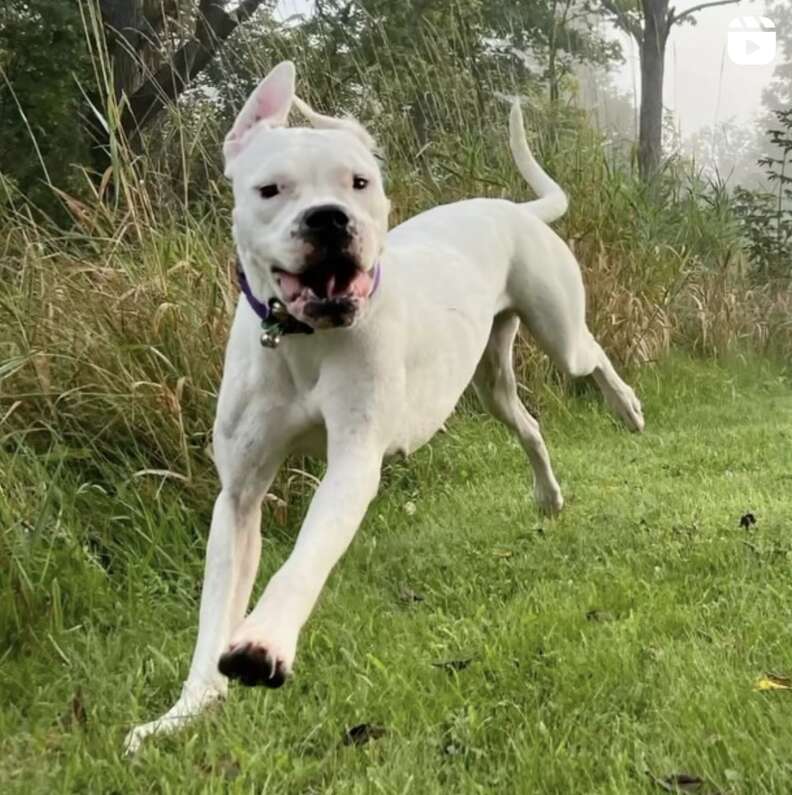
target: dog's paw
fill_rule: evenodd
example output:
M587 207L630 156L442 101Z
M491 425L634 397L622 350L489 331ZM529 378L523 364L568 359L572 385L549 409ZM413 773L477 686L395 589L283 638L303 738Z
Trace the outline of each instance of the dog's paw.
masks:
M613 411L622 421L630 432L641 433L644 429L645 423L643 414L642 405L632 388L625 385L621 391L612 395L606 395L607 401L610 405Z
M240 681L245 686L264 686L272 688L277 688L283 685L290 674L290 667L284 659L264 646L255 641L233 644L220 658L218 666L220 672L228 678Z
M124 740L123 749L125 756L134 756L139 750L144 740L151 735L166 733L178 730L182 726L186 724L190 719L189 717L175 718L166 718L164 715L161 719L137 726L128 732Z
M564 501L560 488L556 485L552 486L548 485L541 488L537 483L534 488L534 495L537 506L541 513L548 516L555 516L563 509Z
M633 392L625 401L623 405L620 414L623 421L627 428L632 432L639 433L643 431L645 424L641 402Z
M134 755L139 749L144 740L151 735L172 733L182 728L196 718L208 707L224 699L227 686L223 683L217 686L207 687L197 690L193 690L186 684L181 697L171 709L158 719L135 727L126 734L123 747L125 755L130 756Z

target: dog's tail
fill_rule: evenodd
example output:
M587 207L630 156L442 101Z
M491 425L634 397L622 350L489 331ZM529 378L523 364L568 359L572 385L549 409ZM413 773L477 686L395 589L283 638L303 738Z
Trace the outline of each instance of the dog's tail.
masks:
M519 100L515 100L511 109L509 125L511 150L519 172L540 198L520 205L548 224L563 216L568 207L568 199L562 188L542 169L533 156L527 143Z

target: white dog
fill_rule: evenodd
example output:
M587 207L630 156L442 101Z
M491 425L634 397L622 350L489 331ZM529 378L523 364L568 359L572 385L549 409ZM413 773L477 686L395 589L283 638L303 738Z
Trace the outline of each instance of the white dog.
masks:
M246 102L224 144L226 175L232 180L235 203L233 226L243 291L231 330L214 431L214 453L222 488L215 504L208 543L197 646L179 701L160 719L133 729L125 744L133 752L147 734L175 730L226 693L228 677L249 685L280 686L292 670L299 636L334 565L348 547L378 489L383 458L397 452L410 453L428 441L444 423L471 380L485 407L515 433L533 465L535 501L546 513L558 512L564 503L538 425L519 400L512 365L512 345L521 320L556 365L571 376L593 376L609 405L631 430L643 429L641 406L632 389L623 382L586 326L584 290L578 265L564 242L545 224L565 213L567 201L562 189L542 171L527 148L520 109L515 102L510 117L511 146L519 171L541 198L524 204L495 199L474 199L437 207L387 231L389 203L384 193L371 137L356 121L319 115L294 96L294 66L287 61L274 68ZM261 503L281 464L289 454L327 455L327 471L312 500L292 553L270 581L252 612L245 616L259 563ZM295 103L314 128L286 128L287 116Z

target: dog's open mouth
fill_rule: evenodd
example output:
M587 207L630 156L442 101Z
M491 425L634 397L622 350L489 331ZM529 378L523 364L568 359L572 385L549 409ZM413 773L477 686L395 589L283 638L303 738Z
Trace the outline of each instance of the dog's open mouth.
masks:
M284 302L291 315L318 328L351 325L360 305L370 294L373 286L373 271L362 270L351 258L342 255L310 267L299 274L286 271L280 268L273 268L273 272L279 285Z

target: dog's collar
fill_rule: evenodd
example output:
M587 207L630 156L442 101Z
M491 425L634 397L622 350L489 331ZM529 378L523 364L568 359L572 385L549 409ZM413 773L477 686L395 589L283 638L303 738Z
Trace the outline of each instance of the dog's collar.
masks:
M266 305L253 294L243 268L238 253L236 259L236 267L239 286L249 305L261 321L262 333L260 339L262 346L276 349L282 336L288 334L314 334L314 329L310 326L301 322L288 313L283 303L275 297L270 298ZM380 265L378 261L374 267L373 283L368 295L369 298L376 290L380 281Z

